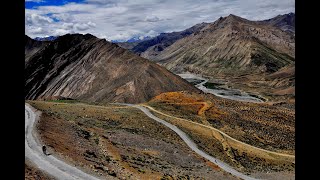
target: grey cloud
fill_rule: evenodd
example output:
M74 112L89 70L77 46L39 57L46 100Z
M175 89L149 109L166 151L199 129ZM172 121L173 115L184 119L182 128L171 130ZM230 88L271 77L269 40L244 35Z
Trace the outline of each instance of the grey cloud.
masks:
M90 22L86 23L81 23L83 24L78 23L73 25L73 28L78 31L84 31L90 29L91 27L95 27L95 24L94 24Z
M159 20L161 19L156 16L147 16L145 20L145 21L150 22L154 22L161 21Z
M62 6L42 6L36 9L26 9L26 33L32 37L41 32L45 36L56 34L77 32L82 33L88 33L111 40L125 40L135 36L145 36L147 35L154 36L162 32L180 31L202 22L213 22L221 16L227 16L231 13L251 20L259 20L271 18L279 14L294 12L294 0L233 0L200 0L196 1L186 0L125 0L86 0L85 3L78 4L74 3L69 3ZM59 19L59 22L55 22L49 17L45 15L49 13L53 13L50 17ZM38 30L35 28L42 28L42 31Z

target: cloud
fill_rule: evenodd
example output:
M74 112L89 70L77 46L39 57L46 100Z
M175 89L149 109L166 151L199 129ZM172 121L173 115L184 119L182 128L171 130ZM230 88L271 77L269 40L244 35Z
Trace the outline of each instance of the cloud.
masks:
M35 25L40 25L48 23L52 23L53 21L53 19L49 18L51 17L35 14L26 14L26 24Z
M43 34L47 33L48 32L44 29L40 27L36 27L38 28L33 28L29 29L29 33L30 32L36 35Z
M60 13L62 14L52 14L51 17L55 18L61 21L68 22L74 21L73 16L69 15L71 14L64 13Z
M72 30L60 29L56 29L52 31L52 35L54 36L58 36L63 35L69 33L76 33Z
M227 16L230 14L234 14L250 20L259 20L268 19L280 14L294 12L295 8L294 0L284 0L280 1L276 0L200 0L196 1L190 0L128 0L86 0L81 3L69 3L57 6L53 5L43 5L30 9L26 9L26 34L32 37L41 35L47 36L64 33L90 33L98 37L110 40L126 40L133 37L154 36L162 32L180 31L202 22L212 22L223 16ZM41 31L36 28L43 28Z
M73 28L78 31L83 31L87 30L92 27L95 27L95 24L91 22L87 22L89 23L77 23L73 25Z
M154 22L161 21L159 20L161 19L156 16L147 16L145 20L145 21L150 22Z
M144 35L146 36L150 36L151 37L159 35L160 33L157 32L153 30L151 30Z

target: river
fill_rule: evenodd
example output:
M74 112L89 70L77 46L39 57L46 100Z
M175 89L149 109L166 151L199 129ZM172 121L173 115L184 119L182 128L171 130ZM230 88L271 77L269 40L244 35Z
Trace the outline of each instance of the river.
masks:
M259 97L259 96L247 93L238 89L232 89L228 87L227 86L226 88L224 83L215 83L209 82L209 79L202 77L201 76L189 73L186 73L182 74L176 74L178 75L184 79L191 83L196 87L206 93L210 93L223 98L240 101L249 102L264 102L263 98Z

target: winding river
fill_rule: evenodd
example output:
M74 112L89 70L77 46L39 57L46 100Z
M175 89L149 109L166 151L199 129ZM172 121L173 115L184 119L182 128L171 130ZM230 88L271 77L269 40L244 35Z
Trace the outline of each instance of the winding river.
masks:
M263 98L261 98L255 95L252 95L246 92L237 89L233 89L224 87L223 88L224 84L216 83L212 83L208 81L210 80L197 75L189 73L186 73L182 74L176 74L178 75L184 79L191 83L196 87L206 93L210 93L223 98L240 101L249 102L264 102Z

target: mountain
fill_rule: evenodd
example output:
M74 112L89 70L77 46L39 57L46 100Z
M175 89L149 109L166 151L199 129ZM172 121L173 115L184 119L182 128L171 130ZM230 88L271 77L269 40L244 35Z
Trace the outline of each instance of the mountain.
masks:
M128 40L124 42L118 41L110 41L116 43L118 45L123 48L131 50L129 49L131 49L138 44L143 41L145 41L150 39L153 37L147 36L146 36L142 38L138 37L133 37Z
M133 52L140 55L141 56L148 59L153 59L153 57L158 55L159 53L172 44L178 40L187 36L202 29L203 27L207 25L207 23L201 23L179 32L163 33L153 38L146 40L144 40L138 43L128 44L122 45L124 44L118 44L121 46L127 49L129 49Z
M250 21L234 15L229 15L228 17L220 18L216 21L208 25L199 32L191 35L179 40L160 53L155 59L174 72L180 73L186 71L198 71L203 74L212 75L227 73L235 74L260 72L274 72L290 63L294 62L295 53L295 40L293 36L277 28L253 21Z
M34 40L41 41L51 41L55 40L58 36L50 36L46 37L38 37L34 38Z
M144 102L163 92L178 91L185 90L195 92L199 92L196 88L190 85L188 82L173 74L164 68L114 44L109 42L104 39L100 39L90 34L83 35L79 34L67 34L56 39L50 42L30 56L25 66L25 99L51 99L57 97L62 97L86 101L90 101L103 103L108 102L116 102L139 103ZM34 44L37 45L41 43L35 41ZM29 42L27 46L32 46Z
M283 30L288 32L295 33L295 13L287 13L289 14L279 15L273 18L266 20L262 21L262 22L279 28Z
M135 42L139 42L151 39L151 37L150 36L146 36L142 38L140 37L133 37L126 41L126 42L131 43Z
M161 64L174 73L180 73L189 72L206 76L216 79L223 79L233 81L237 83L241 89L247 88L251 91L256 91L257 83L263 82L267 87L261 90L267 89L271 91L274 87L271 82L266 82L266 75L274 73L283 68L294 64L295 58L295 39L294 34L284 31L274 25L270 25L271 21L268 23L257 21L251 21L231 14L226 17L221 17L214 22L207 25L199 31L178 40L155 56L148 58ZM237 81L240 75L244 81ZM294 82L294 76L290 79Z
M147 36L141 37L135 36L125 41L121 40L111 40L112 43L131 43L140 42L142 41L151 39L153 37Z
M28 62L29 58L38 51L49 43L46 42L44 41L38 41L30 38L29 36L25 35L25 62Z

